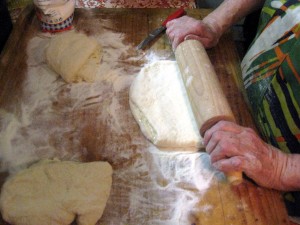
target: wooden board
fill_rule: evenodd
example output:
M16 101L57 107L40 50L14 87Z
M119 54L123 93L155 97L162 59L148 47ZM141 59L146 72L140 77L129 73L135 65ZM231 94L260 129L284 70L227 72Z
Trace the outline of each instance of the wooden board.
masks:
M279 192L258 187L247 179L240 186L231 186L226 183L223 175L211 168L208 155L199 153L187 155L161 152L149 143L142 134L130 111L128 100L129 87L132 80L144 64L156 58L163 59L174 59L167 37L163 35L151 46L144 51L136 51L135 47L148 33L159 25L173 9L77 9L75 15L75 28L92 36L98 37L102 41L109 41L110 37L121 40L122 44L112 43L106 48L107 59L119 56L106 65L115 67L95 84L66 84L49 69L43 60L42 45L47 42L47 38L41 36L33 8L28 7L18 21L1 57L0 72L0 129L9 123L16 129L15 136L7 135L11 142L10 151L19 150L11 161L1 161L2 167L25 163L33 159L56 157L65 160L79 160L83 162L101 160L110 162L114 170L112 191L103 215L97 225L117 224L132 225L143 224L147 225L154 224L178 225L189 224L202 225L221 224L250 225L289 224L287 215L282 198ZM226 34L220 41L218 46L207 51L215 68L236 119L239 124L255 128L247 107L243 99L236 77L240 76L239 59L230 34ZM187 13L197 18L202 18L210 11L204 10L191 10ZM3 172L0 177L2 185L9 173ZM125 51L119 54L118 49ZM0 224L5 225L3 219Z

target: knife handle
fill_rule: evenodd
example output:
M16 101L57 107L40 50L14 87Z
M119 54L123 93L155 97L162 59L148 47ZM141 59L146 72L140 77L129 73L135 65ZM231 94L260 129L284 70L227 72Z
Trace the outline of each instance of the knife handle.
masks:
M183 8L181 8L179 9L167 17L166 20L162 23L162 27L163 26L165 27L167 23L168 22L172 20L180 17L186 14L185 13L185 12Z

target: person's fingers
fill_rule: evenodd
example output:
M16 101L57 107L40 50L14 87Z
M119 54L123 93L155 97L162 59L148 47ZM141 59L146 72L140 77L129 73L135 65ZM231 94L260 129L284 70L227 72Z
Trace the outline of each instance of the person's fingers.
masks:
M209 39L205 37L201 37L197 35L193 34L191 34L187 35L184 39L185 40L196 40L202 43L202 45L206 48L210 46L210 41Z
M174 20L170 20L172 21L168 21L166 25L166 28L169 29L174 25Z
M220 160L212 164L216 169L226 173L226 172L239 171L243 171L243 164L245 164L244 161L243 157L239 156L235 156L227 159Z
M215 131L213 134L212 132L209 139L206 144L205 142L206 147L204 148L206 148L206 152L210 154L211 154L214 149L215 149L219 142L222 136L222 132L220 131Z
M172 47L173 51L175 51L177 47L182 41L183 39L179 36L175 36L175 37L172 42Z
M173 31L173 27L170 25L168 26L167 27L166 32L167 36L170 36ZM171 21L166 24L168 25Z
M244 153L241 152L243 151L239 151L238 148L240 146L239 139L235 137L231 136L231 134L227 134L222 136L222 139L220 139L210 154L211 160L212 163L216 162L222 159L226 159L232 157L238 156Z
M198 35L190 34L188 35L183 39L186 40L196 40L201 41L201 39Z
M172 43L174 41L175 35L174 33L170 33L169 35L169 39L171 42Z
M174 53L178 45L176 41L175 43L173 40L172 45L172 49Z
M207 49L214 47L216 44L216 42L213 42L210 38L206 37L202 37L204 38L200 38L200 40L206 50Z
M217 123L205 132L204 139L204 145L207 145L211 138L214 133L218 131L222 131L231 132L237 134L241 133L243 128L235 123L226 121L220 121Z
M237 133L237 134L241 132L244 128L233 122L227 121L219 121L216 125L216 127L214 129L227 131L235 133Z

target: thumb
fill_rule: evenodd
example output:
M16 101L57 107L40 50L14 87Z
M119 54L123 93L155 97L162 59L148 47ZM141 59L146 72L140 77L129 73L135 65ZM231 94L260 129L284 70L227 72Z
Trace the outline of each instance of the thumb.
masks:
M211 47L215 45L212 45L210 44L208 39L207 38L198 36L193 34L188 34L190 35L185 36L184 40L196 40L200 42L206 49Z
M199 36L192 34L188 34L190 35L185 36L184 40L197 40L201 42L201 38Z

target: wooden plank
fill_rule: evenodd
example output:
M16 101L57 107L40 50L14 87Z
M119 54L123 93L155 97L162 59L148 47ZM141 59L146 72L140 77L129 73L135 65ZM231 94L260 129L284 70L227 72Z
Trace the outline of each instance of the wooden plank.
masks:
M46 149L40 150L39 146L52 148L51 156L67 160L93 161L98 160L110 161L114 170L112 191L102 218L97 225L116 224L193 224L202 225L221 224L250 225L289 224L287 214L280 193L258 187L248 180L236 187L232 187L225 183L223 174L216 172L210 177L212 169L207 155L170 155L156 149L145 139L131 114L128 102L129 85L120 87L120 82L126 78L129 83L151 55L165 59L174 59L167 36L163 35L144 51L136 51L135 47L148 33L159 25L173 9L76 9L74 22L76 29L96 37L106 32L113 32L124 35L123 42L130 47L113 64L125 76L108 75L96 84L66 84L59 78L52 80L47 90L51 98L47 98L49 111L41 107L29 114L32 118L24 118L24 106L31 107L28 102L43 83L40 77L36 76L36 84L28 87L29 69L39 69L43 72L51 73L44 61L34 66L28 64L28 59L33 56L27 49L33 39L40 36L38 22L34 14L33 8L27 8L18 21L1 57L0 66L0 108L19 119L22 125L20 140L33 145L38 156L44 156ZM229 32L227 33L217 47L207 51L235 116L239 124L255 128L255 127L234 75L240 74L239 59ZM189 10L188 14L202 19L209 11L205 10ZM30 138L29 134L39 133L40 140ZM2 172L0 179L2 185L8 174ZM24 151L33 151L25 144ZM2 220L1 225L7 224ZM197 162L194 167L190 165ZM275 207L270 207L271 202ZM16 148L18 143L14 143Z

